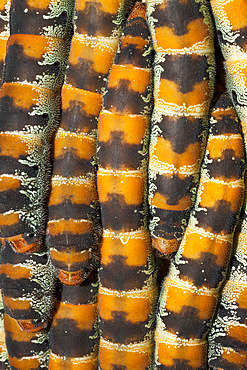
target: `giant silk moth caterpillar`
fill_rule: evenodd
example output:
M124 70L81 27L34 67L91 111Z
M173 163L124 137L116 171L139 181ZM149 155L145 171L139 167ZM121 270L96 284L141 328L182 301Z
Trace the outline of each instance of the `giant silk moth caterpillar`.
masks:
M206 2L190 0L184 1L175 1L147 0L147 13L154 46L156 53L154 71L154 111L152 116L149 167L149 200L151 216L150 225L153 247L163 254L168 255L176 251L181 240L195 196L200 166L204 151L208 125L208 112L213 92L214 78L214 49L213 42L214 32Z
M10 36L7 43L7 50L5 62L4 81L0 93L0 144L1 150L0 181L1 185L0 200L0 224L2 245L0 274L6 320L5 329L10 365L14 369L37 369L41 366L46 366L48 346L46 328L53 300L52 294L53 284L53 270L45 249L42 244L45 232L47 195L51 170L50 155L52 137L55 133L60 115L60 92L68 54L68 43L71 33L71 21L73 10L73 1L44 1L13 0L11 4L10 25ZM10 321L15 323L16 329L12 329ZM31 345L30 341L38 341L37 345Z
M116 369L148 369L152 366L153 340L153 323L157 292L155 267L151 247L151 243L147 223L147 172L149 124L152 104L152 50L150 40L150 35L145 15L146 7L137 1L128 19L121 38L119 49L110 72L104 96L104 107L99 116L98 133L98 151L99 167L97 175L97 182L103 229L101 253L101 262L99 272L100 283L98 296L100 337L99 364L101 370Z
M96 161L97 119L102 106L102 90L117 49L122 23L125 18L125 13L128 9L128 1L111 1L103 0L90 2L83 0L77 0L75 4L75 30L70 49L69 61L65 82L62 89L62 114L61 123L54 141L54 160L51 193L48 206L49 216L47 231L47 243L50 249L51 260L57 271L57 275L61 282L50 330L50 339L51 353L49 363L49 369L70 368L96 369L98 365L98 345L99 339L97 323L97 294L98 290L97 273L93 271L88 278L90 271L95 270L99 261L99 239L101 232L101 226L99 222L96 185Z
M226 94L222 94L217 101L211 112L210 125L210 131L206 149L206 154L201 169L201 176L196 203L193 210L186 230L178 251L171 264L169 273L163 283L157 319L155 365L160 369L186 368L191 369L207 369L207 336L217 304L220 288L224 280L232 249L234 231L241 207L244 194L244 175L245 169L243 141L241 134L241 128L229 98Z
M3 81L3 76L5 60L6 50L6 45L9 35L9 17L10 5L11 1L9 0L2 0L0 3L0 88L1 88Z

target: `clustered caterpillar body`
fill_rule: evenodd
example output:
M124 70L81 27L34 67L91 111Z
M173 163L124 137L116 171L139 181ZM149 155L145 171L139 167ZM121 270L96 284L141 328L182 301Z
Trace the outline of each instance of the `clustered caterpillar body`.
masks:
M148 138L152 99L151 89L152 79L152 58L150 36L145 15L145 6L137 2L128 19L121 38L119 49L110 72L104 96L104 107L99 116L98 135L98 148L99 167L97 175L97 182L103 229L99 277L100 281L98 297L99 313L100 344L99 353L99 365L102 370L121 368L130 370L139 369L148 369L152 367L153 339L153 321L157 295L156 274L147 222L147 182Z
M234 230L236 226L244 195L244 175L245 171L244 150L240 125L228 96L222 92L211 112L210 125L210 131L206 149L206 154L201 167L201 176L196 203L192 211L185 234L177 253L171 264L169 274L164 280L160 300L155 339L156 345L156 367L162 369L171 369L183 367L193 369L207 369L207 337L218 302L220 289L226 275L226 270L231 256Z
M154 111L152 116L149 163L149 200L151 217L150 226L153 247L163 254L168 255L176 252L187 224L190 211L194 201L201 161L204 153L208 127L208 112L213 92L214 80L214 51L213 38L214 34L207 2L190 0L186 1L167 1L147 0L147 11L154 47L156 53L154 69Z

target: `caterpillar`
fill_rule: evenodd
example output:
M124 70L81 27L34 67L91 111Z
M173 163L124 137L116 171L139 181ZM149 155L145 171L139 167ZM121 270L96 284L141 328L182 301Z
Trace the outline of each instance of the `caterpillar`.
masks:
M96 369L98 365L98 350L99 334L98 327L97 298L98 286L96 269L99 262L99 247L101 232L96 185L96 163L97 119L102 106L102 94L105 80L113 61L118 45L121 27L126 13L130 7L129 1L107 1L103 0L90 2L83 0L78 0L75 4L75 30L72 40L65 82L62 88L62 113L61 122L54 140L54 158L51 191L48 206L48 221L46 242L49 247L51 259L61 284L50 328L50 344L51 352L49 362L49 370L64 368L79 369Z
M110 72L104 95L104 106L99 116L98 131L98 157L99 165L97 175L97 184L103 228L99 274L100 281L98 299L100 339L99 356L99 366L101 370L120 369L151 369L153 350L153 324L157 293L156 274L147 222L147 173L149 125L152 105L152 50L149 31L146 19L146 7L137 1L128 19L120 40L120 45Z
M237 369L245 369L247 365L247 347L246 335L247 331L246 320L246 240L246 202L245 204L245 211L240 231L238 231L235 240L236 246L236 250L234 255L229 277L224 287L218 312L209 335L209 348L208 363L211 368L216 369L232 370Z
M152 235L152 245L161 255L171 257L177 250L182 238L195 197L198 183L200 165L204 153L208 127L208 112L213 93L215 69L214 52L214 30L212 24L207 2L194 0L176 1L146 0L148 20L156 53L154 65L154 108L151 125L149 169L149 201L151 217L150 228Z
M234 231L236 226L244 195L244 176L245 168L243 140L241 134L241 128L234 109L227 94L222 93L211 112L210 125L210 131L206 149L206 153L201 170L201 176L196 203L194 207L186 230L178 251L170 267L169 273L163 283L160 299L155 338L156 342L155 359L156 368L165 369L177 369L182 367L186 369L207 369L207 337L219 297L219 291L224 280L232 249Z
M209 338L209 365L216 369L242 369L246 367L246 339L245 304L246 278L246 255L244 243L246 231L246 203L241 230L237 233L236 240L236 251L233 260L229 278L223 290L221 304ZM216 26L217 34L224 60L226 75L227 88L241 122L245 145L245 150L247 145L246 125L247 121L246 114L246 87L247 83L246 74L246 64L247 58L245 37L247 21L245 16L240 16L245 13L246 3L241 1L230 1L226 3L212 0L211 4ZM244 13L239 13L239 8Z
M66 81L62 89L62 120L54 141L54 160L51 193L48 206L49 216L47 231L47 243L50 249L51 260L56 268L59 279L65 284L78 284L84 280L93 268L97 266L99 259L99 241L101 229L97 212L97 197L95 175L95 167L97 120L102 104L102 89L104 85L104 80L108 73L117 49L119 34L119 27L125 11L123 0L109 3L102 1L89 3L81 0L76 2L76 10L75 33L72 40L66 77Z
M45 228L47 213L46 205L51 171L51 141L56 129L60 116L60 92L68 56L69 39L71 35L73 0L59 1L20 1L12 0L10 12L10 36L7 43L3 84L0 93L0 146L1 150L0 183L0 225L2 249L1 254L0 279L6 317L5 332L10 364L12 368L35 369L46 366L48 346L47 339L43 341L43 335L46 330L53 301L53 292L54 278L53 269L44 244ZM19 330L9 329L9 318ZM37 346L33 345L33 341L38 341Z
M71 286L60 283L57 288L55 310L52 316L50 331L50 347L51 351L49 361L49 370L66 369L76 370L79 369L88 370L98 369L98 344L99 340L98 327L97 296L98 292L98 280L97 271L93 271L84 282L79 285Z

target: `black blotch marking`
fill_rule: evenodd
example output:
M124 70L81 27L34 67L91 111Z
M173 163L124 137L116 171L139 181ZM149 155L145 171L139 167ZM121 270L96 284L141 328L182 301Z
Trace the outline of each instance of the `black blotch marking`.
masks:
M34 106L31 106L30 109L21 108L15 107L13 97L5 96L0 99L0 131L4 132L7 131L15 131L15 130L19 131L23 129L23 123L24 121L26 126L41 126L41 129L44 129L47 125L49 119L48 115L44 117L44 115L36 115L30 116L29 112L33 111Z
M96 241L94 237L91 233L87 232L82 234L69 232L65 229L64 231L60 233L55 235L49 234L47 234L46 239L48 246L52 247L56 247L57 249L61 249L66 248L70 246L72 246L78 251L84 250L88 250L91 246L96 244Z
M144 100L148 95L148 87L143 91L139 92L135 92L131 87L131 81L126 79L119 79L117 87L113 88L108 88L108 89L104 98L104 103L105 109L110 111L110 112L122 114L140 114L147 105Z
M200 288L204 286L209 289L217 287L219 283L223 280L223 274L226 269L221 266L217 265L216 260L217 262L217 256L211 253L201 252L198 259L187 258L183 258L183 261L185 261L185 264L179 264L180 277L181 279L191 281L196 287Z
M139 342L143 340L148 331L147 327L144 326L148 324L148 321L146 320L142 322L134 323L128 320L127 321L127 317L128 313L121 311L110 311L113 318L112 320L103 320L99 322L99 326L102 333L103 337L112 342L115 343L127 344L135 342ZM121 328L121 330L118 329Z
M101 10L102 5L94 1L86 1L85 8L83 11L75 11L78 18L76 22L77 30L78 34L86 34L90 36L98 36L107 37L111 36L114 24L113 21L116 17L116 13L112 15Z
M107 74L100 74L94 70L93 61L81 58L77 58L78 63L75 65L69 64L69 68L67 69L66 76L67 83L77 88L87 90L94 92L101 93L101 89L105 84L104 80L107 76Z
M53 172L53 176L57 175L65 177L72 177L85 176L89 173L94 173L95 169L91 162L92 160L93 159L89 160L82 158L80 158L77 154L77 153L76 149L72 148L68 148L63 150L63 155L56 157L54 163Z
M243 158L237 158L233 149L226 149L222 151L222 156L220 157L220 161L218 161L218 158L212 160L212 159L209 154L209 159L213 161L211 163L207 163L207 168L211 177L217 178L218 177L223 177L226 179L241 179L244 171L245 171L245 164L243 160Z
M194 90L195 84L203 82L206 77L207 81L209 79L208 72L208 64L205 56L185 55L166 55L165 61L161 65L164 70L161 74L161 79L167 79L176 83L181 93L185 94Z
M231 204L225 200L221 199L216 201L215 207L209 208L208 206L207 210L201 210L196 212L196 218L198 222L198 227L201 227L207 230L210 230L215 233L219 233L230 234L234 229L236 225L236 221L237 219L238 213L231 211Z
M175 238L179 240L182 236L184 232L182 226L182 219L186 220L186 224L187 223L189 215L189 211L177 211L165 210L156 208L156 211L155 216L159 217L160 219L159 223L158 224L155 229L155 234L157 237L161 237L165 239L170 240Z
M142 289L143 286L147 278L147 274L144 272L145 266L132 266L128 265L126 256L116 255L111 255L111 261L113 262L106 264L108 265L101 264L101 269L99 273L100 275L100 280L103 286L110 289L115 290L119 290L126 291L134 289Z
M179 178L179 176L175 175L174 175L170 177L163 175L157 175L157 179L152 182L157 186L157 190L158 188L160 194L166 197L166 201L168 205L177 205L181 199L187 196L191 196L192 195L191 191L194 186L193 177L194 176L189 176L183 179Z
M50 331L50 345L53 353L61 356L72 357L82 357L86 355L91 352L94 345L94 340L89 337L94 335L94 329L90 330L82 330L77 326L77 322L71 319L67 318L61 319L56 319L56 325L52 325Z
M178 313L173 311L165 310L169 313L164 319L167 330L175 334L178 333L180 338L191 339L202 339L207 331L208 329L207 323L208 325L209 320L203 320L198 317L199 311L196 307L188 306L183 305Z
M183 369L190 370L195 370L195 368L189 365L189 360L181 359L173 359L173 363L172 366L166 366L162 364L160 365L158 365L158 369L161 370L185 370ZM205 367L197 367L196 370L205 370Z
M21 336L18 341L12 338L12 333L7 331L5 331L6 339L6 343L8 350L8 354L19 359L23 357L29 357L31 354L36 353L40 351L46 352L49 348L49 346L48 339L46 339L41 343L39 343L35 342L35 338L37 341L37 336L33 336L29 341L21 341ZM0 365L0 369L2 369L1 367Z
M90 205L84 204L82 203L78 204L74 203L69 199L64 200L64 201L59 204L55 205L51 205L47 208L49 208L49 218L53 220L56 219L60 219L64 218L65 220L74 219L88 219L88 215L90 214L92 209Z
M143 205L139 204L127 205L125 202L124 196L121 194L108 194L108 201L101 204L101 214L103 227L109 229L117 231L124 230L124 232L130 231L132 230L136 230L142 226L142 222L143 216L141 217L140 213L143 209Z
M124 133L120 131L115 131L110 133L110 140L107 142L99 142L99 150L98 155L101 166L105 168L109 167L113 169L118 169L122 168L134 170L138 168L143 160L143 156L139 153L142 149L142 145L129 144L125 142Z
M66 131L75 132L79 131L85 133L91 133L92 131L93 130L97 128L97 117L93 115L87 115L86 111L84 109L85 105L83 102L77 101L70 101L69 108L65 110L64 108L62 112L62 117L60 127Z
M165 26L173 29L175 35L179 36L183 36L189 32L188 27L191 21L202 18L202 14L200 11L200 4L190 0L186 2L178 1L175 2L171 0L167 2L167 6L162 10L162 5L157 4L154 12L152 13L152 17L158 20L158 27L163 27Z
M206 127L203 127L203 123L201 119L190 118L186 117L175 117L163 116L162 120L159 126L162 131L161 135L162 135L165 140L169 140L172 146L172 148L176 153L181 154L185 152L190 144L193 144L199 141L201 144L202 140L202 134L206 129Z
M23 46L17 43L13 43L8 49L6 57L5 65L6 65L4 74L5 78L5 82L19 82L26 81L30 82L37 81L36 76L38 75L57 76L60 70L60 64L58 61L51 65L38 65L38 59L34 57L30 57L26 55L23 51Z

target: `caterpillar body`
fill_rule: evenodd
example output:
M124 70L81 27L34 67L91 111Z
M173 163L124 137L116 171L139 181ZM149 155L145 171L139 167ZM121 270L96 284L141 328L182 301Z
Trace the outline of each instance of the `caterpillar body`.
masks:
M245 368L247 363L246 356L246 326L245 313L246 307L245 303L246 279L246 253L245 248L246 220L246 203L245 206L245 212L241 229L236 238L236 250L231 269L229 278L223 290L220 308L209 338L209 365L216 369L241 369ZM247 78L246 67L247 63L246 32L247 20L245 16L241 17L239 11L241 7L241 14L245 14L246 3L241 1L230 1L226 3L212 0L211 4L216 26L219 42L224 59L224 63L226 74L227 88L241 122L245 145L246 150L247 138L247 110L246 106L247 98L246 88L247 84Z
M50 347L51 351L49 361L49 370L55 370L64 369L77 370L81 369L86 370L96 370L98 367L98 344L99 340L98 325L97 297L98 291L98 280L97 271L93 271L84 282L79 285L73 286L62 284L58 285L57 289L55 311L52 316L52 320L50 330Z
M199 171L205 147L208 128L208 113L214 86L214 72L215 68L213 39L214 33L207 2L190 0L186 1L167 1L147 0L147 13L154 46L156 52L154 70L154 111L152 116L150 146L149 173L149 200L151 217L150 226L153 247L164 255L173 254L177 250L188 221L189 214L194 201L198 180Z
M5 325L6 341L11 369L38 369L47 366L48 340L44 337L53 301L54 273L44 245L43 245L47 212L46 205L51 173L51 141L56 129L60 116L60 92L67 61L73 6L73 0L57 1L20 1L12 0L10 12L10 36L7 42L4 77L4 82L0 91L0 145L1 149L0 168L0 224L2 248L1 255L0 277L6 321ZM37 345L32 344L37 341Z
M206 369L207 365L207 337L218 301L220 288L225 278L227 267L231 256L234 230L236 226L244 195L244 175L245 169L243 140L241 134L241 128L234 109L228 96L224 93L220 96L211 112L210 125L210 132L206 149L206 153L201 170L201 176L196 203L193 210L186 230L178 251L170 267L169 273L164 281L160 298L155 338L156 342L155 363L157 369Z
M56 269L57 275L61 283L50 330L50 341L51 353L49 363L49 370L64 368L97 370L98 365L98 346L99 340L97 302L98 285L96 268L99 261L99 245L101 233L96 185L96 163L97 119L102 106L102 95L104 84L116 52L119 40L121 25L130 6L128 1L110 1L103 0L90 2L83 0L78 0L75 4L75 30L72 40L66 77L62 90L62 112L61 123L54 141L54 160L51 190L48 207L49 215L46 240L50 250L51 261Z
M5 370L9 369L8 353L6 345L5 335L4 326L4 318L3 320L4 312L4 306L3 304L1 290L0 293L0 368L1 370Z
M99 359L99 366L101 370L116 369L150 369L152 364L153 344L153 328L154 312L157 295L156 275L147 222L147 170L149 125L152 103L152 51L149 31L145 15L146 7L137 1L128 19L121 38L119 49L110 72L104 96L104 107L99 115L98 134L98 153L99 167L97 175L97 183L101 212L103 231L99 275L100 281L98 297L100 338Z
M89 3L83 0L76 2L75 33L72 40L69 58L69 64L66 75L66 81L62 89L62 120L54 142L54 162L51 193L48 206L49 212L49 217L47 229L47 243L50 248L51 259L58 272L58 277L63 283L71 285L78 284L84 280L92 269L97 266L99 259L99 240L101 232L97 208L96 174L95 169L97 120L102 104L102 89L116 52L119 36L119 30L126 6L122 0L109 3L104 0Z

